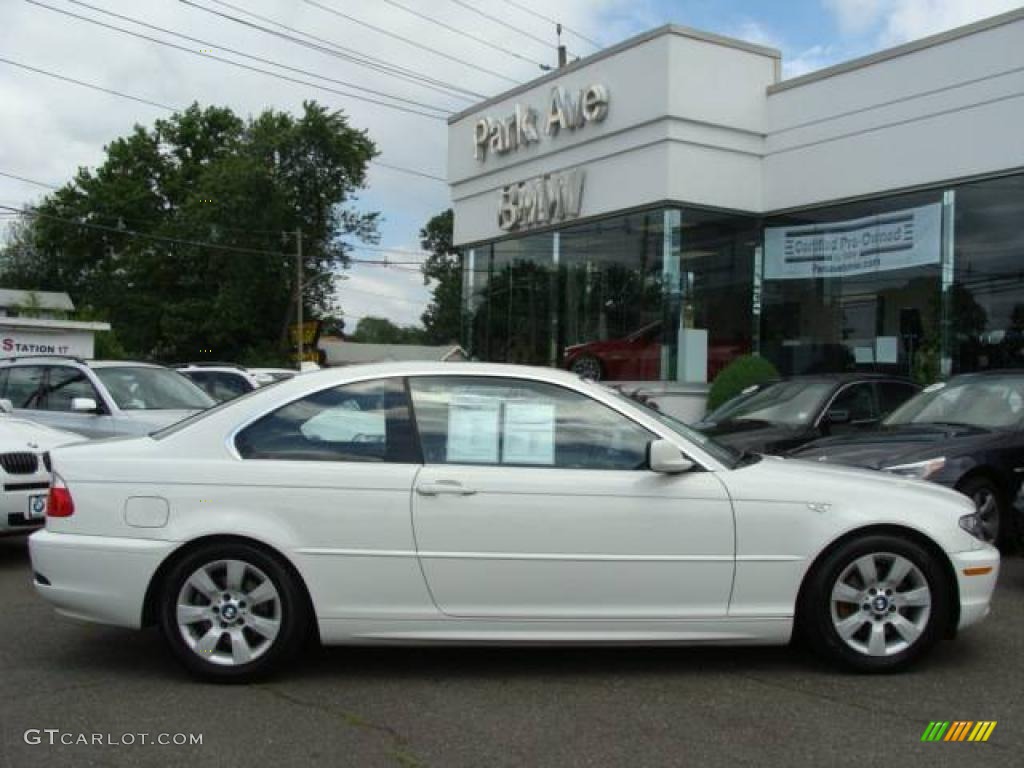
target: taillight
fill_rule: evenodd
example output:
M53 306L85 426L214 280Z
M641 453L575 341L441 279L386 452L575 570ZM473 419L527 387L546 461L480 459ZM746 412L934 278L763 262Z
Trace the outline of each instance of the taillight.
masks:
M74 504L70 493L64 481L57 473L53 473L48 497L47 512L47 517L68 517L74 514Z

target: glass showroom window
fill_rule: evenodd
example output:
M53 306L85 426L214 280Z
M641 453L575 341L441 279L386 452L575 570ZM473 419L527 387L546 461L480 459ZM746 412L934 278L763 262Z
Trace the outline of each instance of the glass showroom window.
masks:
M760 353L774 363L784 375L845 370L875 370L933 380L939 372L943 350L942 265L951 258L944 227L943 191L938 190L815 210L769 219L765 225L761 300L762 310Z
M955 277L950 296L953 372L1024 367L1024 226L1024 174L963 185L955 190Z

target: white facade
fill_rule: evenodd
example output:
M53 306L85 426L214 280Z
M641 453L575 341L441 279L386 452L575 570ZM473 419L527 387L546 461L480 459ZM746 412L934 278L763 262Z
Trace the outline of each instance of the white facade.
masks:
M586 219L664 202L759 214L770 213L1011 171L1024 165L1024 9L787 81L780 81L779 51L668 25L622 43L456 115L450 120L448 173L455 213L455 244L466 245L509 236L497 221L505 186L578 168L586 175L577 219ZM552 136L543 132L554 88L574 95L593 85L603 85L608 94L607 117ZM539 140L500 155L489 150L482 160L475 155L474 131L481 118L505 119L517 110L536 109Z

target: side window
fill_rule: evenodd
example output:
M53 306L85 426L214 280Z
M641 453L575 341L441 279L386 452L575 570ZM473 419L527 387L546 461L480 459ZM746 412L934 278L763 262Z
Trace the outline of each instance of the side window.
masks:
M83 371L69 366L54 366L49 368L49 377L46 389L46 397L41 407L51 411L71 411L72 399L77 398L91 398L99 404L102 402L94 387Z
M878 418L877 408L875 402L873 387L872 383L859 383L847 387L838 394L830 408L830 412L844 412L848 414L850 423L870 421Z
M638 470L647 465L647 445L655 436L616 411L579 393L552 385L524 380L454 376L410 378L416 420L426 463L550 467L572 469Z
M12 403L14 408L29 409L41 409L44 395L43 384L46 369L42 366L15 366L10 368L7 384L5 391L7 397Z
M880 382L877 386L880 414L883 418L887 416L920 390L916 387L908 383L896 382Z
M237 435L235 443L239 454L246 459L415 463L420 461L412 426L407 394L402 378L391 378L351 384L313 394L284 406L248 426Z
M252 389L244 377L230 373L211 371L190 371L182 373L218 402L229 400L244 394Z

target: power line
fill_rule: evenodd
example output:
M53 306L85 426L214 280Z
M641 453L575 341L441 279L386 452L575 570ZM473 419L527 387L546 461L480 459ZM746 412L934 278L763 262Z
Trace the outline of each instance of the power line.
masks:
M415 106L447 113L447 109L363 86L350 82L318 74L318 73L284 64L227 47L161 27L127 16L103 9L78 0L67 0L69 3L149 29L202 45L214 47L222 51L283 69L348 87L378 96Z
M0 62L5 63L49 77L134 101L157 107L172 113L180 111L180 109L146 99L79 80L0 57ZM406 174L447 183L446 179L437 175L422 171L375 160L369 160L370 164ZM33 183L42 186L53 186L42 182L31 180L27 183Z
M39 186L55 190L60 188L58 186L38 181L14 174L2 171L0 171L0 176L6 177L30 184Z
M301 46L410 83L440 93L469 101L486 99L485 95L455 84L433 78L340 45L330 40L316 36L245 9L220 0L208 0L214 3L309 39L301 39L192 2L188 0L178 1L194 8L261 32L275 36ZM311 44L308 40L313 40L324 45Z
M174 112L175 108L164 104L118 91L82 81L68 76L51 72L18 62L0 56L0 62L49 77L71 83L94 90L117 96L137 102L169 111Z
M491 42L474 34L467 32L418 11L394 0L382 0L386 3L433 24L466 38L477 42L494 49L506 55L533 65L543 66L542 62L537 62L509 49Z
M443 116L430 113L331 88L323 85L302 80L214 55L199 52L179 45L155 38L94 19L50 6L35 0L24 0L31 4L102 27L194 55L228 64L232 66L266 75L305 86L315 88L342 96L388 108L437 120L444 120Z
M585 36L581 33L564 24L552 18L538 12L515 0L503 0L507 3L519 9L524 12L549 23L557 25L560 24L564 30L570 33L599 50L604 47L601 44Z
M498 17L488 13L463 0L452 0L450 1L468 10L521 35L538 42L548 48L552 47L551 42L509 23Z
M361 20L318 2L314 0L302 0L306 3L338 17L343 18L359 25L438 56L491 75L510 83L518 85L519 81L464 59L456 57L385 29Z
M253 255L280 256L291 258L294 254L277 251L247 248L216 243L206 241L155 235L125 228L101 225L89 222L84 222L44 213L31 209L16 207L0 204L0 209L15 212L26 216L46 219L74 226L160 242L208 248L229 252ZM408 256L417 255L430 256L425 252L419 252L362 245L357 246L346 243L346 247L365 251L387 253L396 253ZM423 261L396 261L385 258L381 259L350 259L348 263L390 265L403 265L420 266Z

